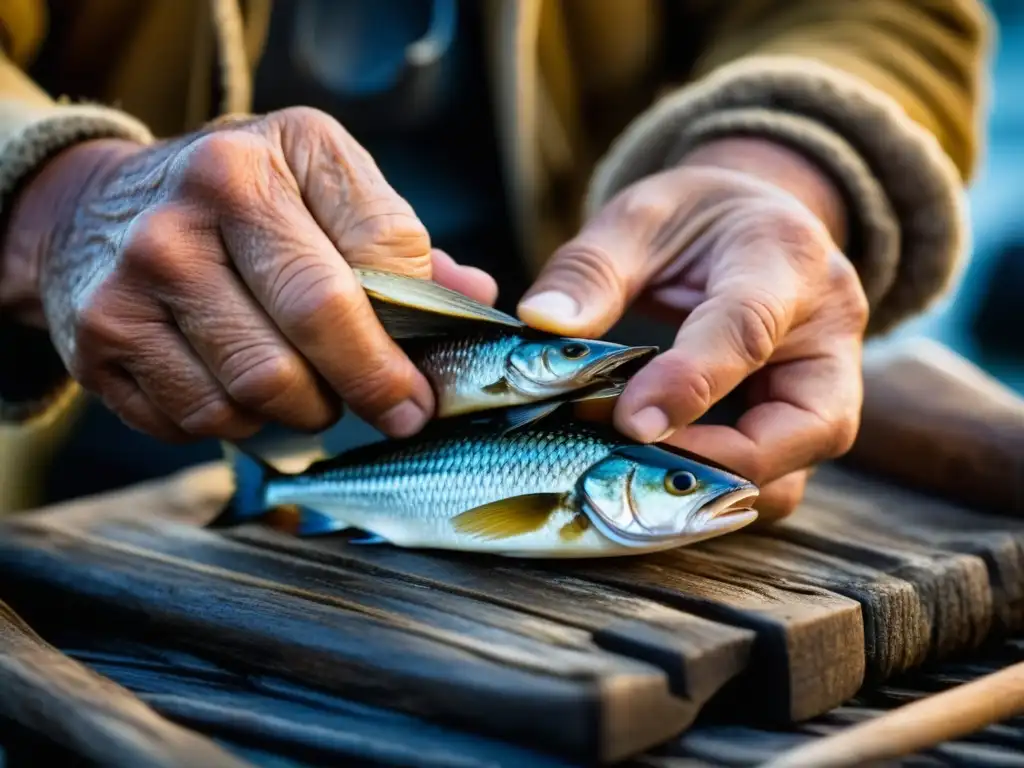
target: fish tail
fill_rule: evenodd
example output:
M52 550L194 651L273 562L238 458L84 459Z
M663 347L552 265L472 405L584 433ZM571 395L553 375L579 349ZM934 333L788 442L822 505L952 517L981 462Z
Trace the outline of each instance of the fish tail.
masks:
M283 474L262 459L231 443L221 442L225 458L231 467L235 491L216 518L207 525L211 528L227 527L262 517L268 510L265 504L265 492L268 481Z

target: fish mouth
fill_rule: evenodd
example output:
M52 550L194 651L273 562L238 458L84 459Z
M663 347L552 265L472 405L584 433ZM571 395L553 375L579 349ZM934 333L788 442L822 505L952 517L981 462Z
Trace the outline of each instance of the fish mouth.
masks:
M625 378L640 367L639 363L658 352L658 347L650 346L632 346L608 352L582 369L578 373L578 378L585 381L591 381L605 376L613 370L618 374L625 374ZM622 369L629 363L636 363L624 371Z
M750 507L759 494L757 487L745 487L727 493L708 503L699 511L698 526L702 533L725 533L740 529L753 522L757 519L758 513Z

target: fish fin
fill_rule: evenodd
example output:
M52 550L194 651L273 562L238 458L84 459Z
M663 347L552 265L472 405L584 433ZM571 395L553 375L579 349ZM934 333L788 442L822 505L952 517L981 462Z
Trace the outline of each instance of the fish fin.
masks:
M508 407L487 415L498 422L497 427L500 434L507 434L549 416L567 404L572 403L618 397L625 388L626 382L612 382L599 384L557 397L539 402Z
M215 518L208 523L206 527L211 528L227 527L261 517L268 511L264 501L264 492L267 482L283 474L265 460L240 448L236 445L221 441L222 449L225 459L231 468L235 491Z
M364 535L358 538L351 538L347 543L352 545L363 546L378 545L391 543L387 539L377 534L366 532Z
M499 379L495 382L484 386L480 390L486 393L493 395L500 395L508 393L511 390L508 382L504 377Z
M589 388L584 388L573 393L567 398L571 402L580 402L613 398L620 396L626 387L627 381L624 380L620 381L614 381L604 382L594 385Z
M512 316L431 281L378 270L355 268L355 272L369 298L384 328L392 338L410 338L448 333L469 321L482 322L522 329L526 324Z
M295 535L301 537L325 535L342 531L352 527L348 522L307 507L302 506L300 510L299 518L294 530Z
M559 537L565 541L574 541L581 537L590 527L590 522L588 517L583 512L579 512L568 522L559 529Z
M556 400L506 408L494 417L499 421L498 429L501 435L505 435L544 418L559 409L564 403L560 400Z
M565 496L554 493L540 493L513 497L497 501L474 508L461 513L452 519L452 526L457 532L492 540L510 538L539 530L562 504Z

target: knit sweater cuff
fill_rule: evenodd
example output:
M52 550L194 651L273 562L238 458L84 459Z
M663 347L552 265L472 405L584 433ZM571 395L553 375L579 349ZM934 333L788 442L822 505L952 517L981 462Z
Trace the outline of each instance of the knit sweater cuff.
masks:
M911 119L894 99L851 74L807 58L780 56L755 56L721 67L694 84L670 93L638 118L619 137L596 168L586 200L586 216L592 215L622 188L676 164L692 148L709 139L740 135L766 136L805 152L831 176L846 200L851 232L848 254L861 277L871 310L868 334L883 333L926 308L947 290L962 267L967 235L960 174L932 134Z
M90 139L113 138L149 143L153 141L152 133L140 122L123 112L96 105L72 105L55 103L36 111L35 118L27 121L0 144L0 215L6 219L14 198L28 179L50 158L65 148ZM19 326L7 318L0 316L0 336L4 341L0 353L0 367L17 373L17 377L0 377L0 422L19 423L46 421L48 413L75 396L77 389L65 370L46 335Z

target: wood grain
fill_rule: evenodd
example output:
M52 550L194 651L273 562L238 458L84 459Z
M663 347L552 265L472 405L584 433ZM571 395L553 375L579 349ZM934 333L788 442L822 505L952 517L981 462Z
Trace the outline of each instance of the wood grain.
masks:
M574 763L539 751L455 729L389 710L370 706L282 678L229 667L189 653L167 647L159 641L132 642L100 629L67 637L61 648L65 653L121 685L138 692L139 697L163 715L199 732L213 733L259 753L259 765L273 765L275 761L299 761L299 765L381 765L417 768L494 768L498 766L528 766L539 768L570 768Z
M102 765L141 768L145 766L191 768L197 765L228 768L242 768L249 765L203 736L164 719L128 690L99 675L63 654L46 642L7 605L0 602L0 716L63 746L73 753Z
M613 588L597 585L579 578L481 557L407 551L389 547L348 546L338 540L297 540L265 528L250 525L227 535L232 539L292 556L347 569L357 569L376 578L407 581L420 588L446 591L588 631L600 647L659 666L669 675L673 691L679 696L701 705L746 666L754 639L754 632L710 621Z
M820 510L857 509L861 511L856 524L872 525L884 531L895 530L917 542L936 548L944 552L975 556L986 564L992 598L993 632L1002 635L1024 631L1024 521L993 514L984 514L954 502L894 485L863 473L835 466L822 467L808 489L808 501Z
M440 593L392 588L382 580L234 545L216 534L164 521L158 531L119 522L120 540L103 536L107 531L78 532L37 520L10 520L0 527L0 573L13 584L32 582L23 599L52 599L53 594L67 595L96 615L129 617L185 647L219 658L347 694L354 698L586 760L611 761L636 753L687 727L698 708L671 694L668 676L658 667L602 650L578 629L538 619L527 621L505 609Z
M845 461L895 481L1001 514L1024 516L1024 399L951 349L928 339L914 338L876 355L866 355L864 365L865 392L860 433Z
M745 674L730 686L729 704L737 716L772 722L800 720L825 712L853 694L862 685L864 673L864 637L859 603L827 590L792 582L776 572L767 576L758 567L713 557L698 546L615 563L604 561L557 568L561 571L655 599L713 620L753 629L758 635Z
M828 492L828 504L821 503L820 485L811 482L804 503L791 518L759 531L758 535L790 542L870 568L912 585L919 598L920 611L911 622L877 613L869 617L873 653L869 661L868 680L878 680L933 658L942 658L977 646L988 634L992 626L994 610L988 569L983 559L931 544L899 524L901 510L882 511L848 494ZM833 588L840 589L843 575L837 574Z

